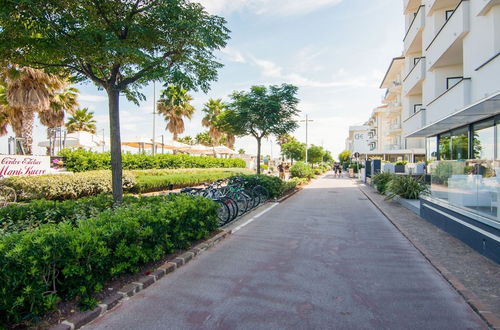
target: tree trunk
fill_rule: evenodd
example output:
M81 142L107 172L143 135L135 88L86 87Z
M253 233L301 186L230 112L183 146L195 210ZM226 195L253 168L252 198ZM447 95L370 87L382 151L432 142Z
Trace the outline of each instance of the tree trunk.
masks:
M107 91L109 102L110 131L111 149L111 158L112 180L112 187L113 197L115 204L120 204L123 200L122 173L122 165L121 142L120 131L119 108L119 90L112 87L108 87Z
M257 153L257 174L261 174L260 157L261 159L261 138L256 138L257 140L257 148L258 146Z
M21 132L21 137L23 138L22 143L25 155L32 155L33 134L34 118L34 113L32 110L26 109L23 113L22 125Z

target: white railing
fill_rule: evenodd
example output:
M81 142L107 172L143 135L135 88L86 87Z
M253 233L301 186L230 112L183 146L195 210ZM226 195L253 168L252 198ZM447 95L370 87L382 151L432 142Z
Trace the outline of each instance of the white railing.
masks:
M425 79L426 71L426 64L425 57L421 57L407 75L404 80L403 87L403 91L406 96L414 92L414 88L421 82ZM415 94L421 94L421 90L420 93Z
M409 52L415 52L421 48L421 43L415 42L417 35L421 34L422 30L425 25L424 6L420 6L418 10L408 29L404 38L404 53L406 54Z
M410 134L415 132L425 126L426 122L426 111L425 109L421 109L415 113L404 121L402 126L403 128L403 135L406 136L410 135Z
M452 87L427 104L426 109L427 110L426 117L426 125L431 124L463 108L470 103L471 97L471 78L465 78Z

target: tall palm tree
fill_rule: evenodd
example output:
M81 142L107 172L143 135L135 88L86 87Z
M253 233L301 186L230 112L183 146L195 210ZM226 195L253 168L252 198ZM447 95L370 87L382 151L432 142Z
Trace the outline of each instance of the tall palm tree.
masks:
M23 149L26 154L32 155L33 131L35 113L38 113L42 124L47 125L55 125L63 123L64 111L70 110L66 105L76 103L76 90L68 88L69 82L65 79L54 75L48 74L41 70L25 67L19 68L13 65L9 65L0 71L0 110L1 114L0 119L0 135L7 134L6 126L7 122L12 128L18 138L22 138Z
M173 135L173 140L177 141L179 134L181 134L185 131L184 118L191 119L195 109L190 103L192 99L187 90L178 86L169 85L165 90L163 90L157 104L158 113L162 114L167 123L166 127Z
M214 143L208 132L203 132L198 134L197 134L195 138L196 143L199 144L206 146L210 146L213 147L214 145Z
M221 101L223 99L210 99L205 105L202 111L206 113L202 120L202 126L209 128L208 133L212 140L215 145L219 144L221 138L223 133L217 125L218 117L223 111L227 109L227 105Z
M95 135L96 131L96 121L94 118L94 113L88 111L88 108L85 108L76 110L72 117L70 117L65 125L69 134L78 131L82 131L89 132Z

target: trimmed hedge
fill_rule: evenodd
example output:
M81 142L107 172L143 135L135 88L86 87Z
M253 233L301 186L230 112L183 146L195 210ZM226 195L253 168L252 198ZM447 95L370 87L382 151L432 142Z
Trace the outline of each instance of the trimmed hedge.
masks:
M182 154L162 154L152 155L124 153L122 156L122 168L126 170L147 169L167 169L190 168L246 168L246 163L243 159L231 158L227 159L204 156L193 156ZM82 150L69 150L68 149L60 151L60 156L65 157L65 166L68 171L79 172L97 170L109 170L111 167L111 158L110 153L98 153Z
M111 193L112 189L111 178L111 171L92 171L92 172L68 174L48 175L25 177L11 177L0 180L0 185L11 187L15 190L19 201L40 199L59 200L74 199L87 196L93 196L102 193ZM125 190L132 190L136 185L135 179L131 174L123 173L123 186Z
M0 238L0 326L37 318L54 309L60 300L69 300L77 297L82 307L91 309L98 303L91 294L101 290L104 282L121 274L138 271L142 264L161 259L164 255L189 246L192 242L206 237L217 228L217 204L204 198L176 194L172 195L142 198L130 198L118 209L109 209L92 218L83 221L78 219L75 225L68 222L43 225L36 229L5 235Z
M168 170L152 170L130 171L136 178L137 184L133 191L142 193L149 192L166 190L170 188L174 189L186 187L215 181L215 180L228 178L237 174L245 174L250 173L253 171L241 168L235 169L190 169Z
M236 177L243 178L247 183L245 188L252 188L257 185L261 185L268 191L271 198L276 198L281 196L287 191L294 188L297 184L293 181L284 181L279 178L274 176L262 175L240 175Z
M311 179L313 178L315 174L313 170L310 166L305 163L301 162L296 162L291 168L290 170L292 178L302 178Z

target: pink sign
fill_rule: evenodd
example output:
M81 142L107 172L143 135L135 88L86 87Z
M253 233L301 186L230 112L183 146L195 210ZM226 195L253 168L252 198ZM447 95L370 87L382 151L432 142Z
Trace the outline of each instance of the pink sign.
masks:
M39 175L48 174L50 170L50 156L30 156L8 155L0 155L0 177L19 176L32 176Z

